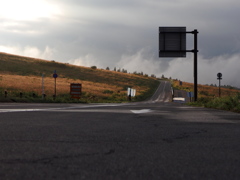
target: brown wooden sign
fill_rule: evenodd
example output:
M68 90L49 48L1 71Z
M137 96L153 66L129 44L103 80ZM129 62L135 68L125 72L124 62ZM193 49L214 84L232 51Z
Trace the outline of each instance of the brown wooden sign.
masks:
M80 99L82 91L82 84L78 83L71 83L70 86L70 92L71 98Z

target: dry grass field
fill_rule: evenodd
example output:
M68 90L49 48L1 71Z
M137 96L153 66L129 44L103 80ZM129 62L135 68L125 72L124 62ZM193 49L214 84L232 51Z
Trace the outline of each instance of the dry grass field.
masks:
M198 94L199 98L204 97L209 97L213 98L215 97L219 97L219 87L203 85L198 84ZM181 86L179 82L179 81L173 81L173 87L174 87L178 89L189 91L193 92L194 87L193 83L184 82L183 81ZM231 96L235 96L236 94L240 92L240 90L235 89L223 88L221 86L221 97Z
M155 78L132 74L113 71L100 69L94 69L86 67L72 65L64 63L58 63L54 61L50 61L25 57L3 53L0 53L0 95L4 97L4 91L8 91L8 96L17 96L20 92L25 93L34 93L40 97L42 94L42 74L44 74L44 92L48 97L52 97L54 94L55 81L53 77L53 71L57 70L58 77L56 80L57 92L57 96L65 95L69 95L70 91L70 83L81 83L82 85L83 98L87 99L95 96L98 99L110 99L114 102L114 98L123 101L127 99L127 88L130 87L136 89L137 93L136 95L141 99L146 98L152 94L160 82Z

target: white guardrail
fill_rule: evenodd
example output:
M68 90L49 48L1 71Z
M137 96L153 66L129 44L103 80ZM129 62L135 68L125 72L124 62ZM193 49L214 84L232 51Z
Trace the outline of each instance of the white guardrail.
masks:
M174 97L173 100L173 102L185 103L186 102L185 98L181 97Z

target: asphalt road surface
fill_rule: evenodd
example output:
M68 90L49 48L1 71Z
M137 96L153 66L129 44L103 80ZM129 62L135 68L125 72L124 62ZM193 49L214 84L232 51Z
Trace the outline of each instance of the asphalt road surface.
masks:
M165 102L166 98L159 94L155 94L154 98L146 102L119 104L18 104L0 103L0 179L102 179L198 179L240 179L240 114L223 111L185 106L181 104ZM164 89L169 90L167 84L162 83L159 93Z

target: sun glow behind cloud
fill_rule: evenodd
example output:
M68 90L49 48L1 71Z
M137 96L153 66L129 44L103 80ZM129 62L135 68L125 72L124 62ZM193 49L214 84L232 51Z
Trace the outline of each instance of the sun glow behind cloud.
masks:
M28 21L35 20L39 18L48 18L52 16L61 12L59 8L56 6L50 4L43 0L20 0L22 1L16 0L9 0L1 2L0 11L0 17L6 19L10 20L23 21Z
M240 35L238 19L240 3L240 0L215 0L211 1L207 0L196 1L188 0L121 0L119 1L107 0L2 0L0 7L0 52L2 52L47 59L53 59L57 61L71 63L84 66L92 66L96 65L99 68L123 68L129 72L142 71L148 74L152 74L180 79L184 81L192 82L193 78L193 73L192 54L185 58L167 59L158 57L158 26L186 26L189 32L195 29L199 30L199 82L202 83L214 84L216 80L216 75L219 71L223 73L223 83L238 86L240 85L237 81L239 74L237 68L240 64L236 60L240 58ZM191 50L193 46L193 37L189 34L187 49Z

